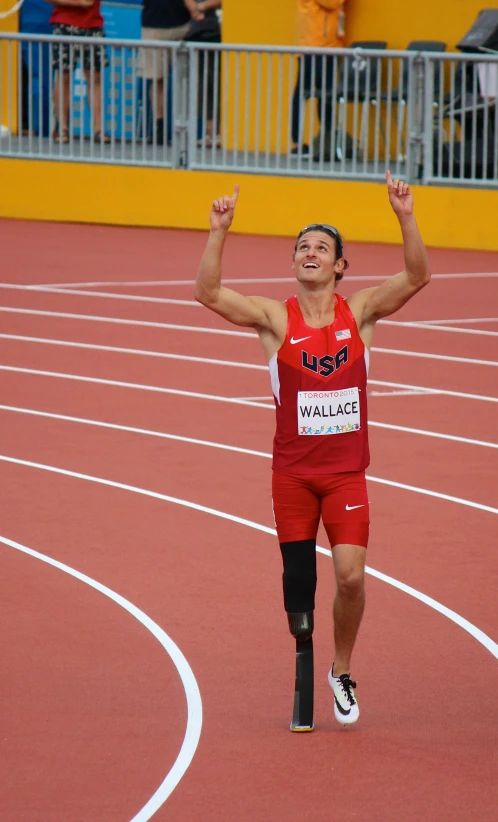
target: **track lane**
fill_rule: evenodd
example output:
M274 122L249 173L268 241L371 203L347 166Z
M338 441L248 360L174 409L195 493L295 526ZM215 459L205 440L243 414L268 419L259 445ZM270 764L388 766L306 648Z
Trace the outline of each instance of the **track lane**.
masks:
M241 820L264 820L278 806L289 820L317 819L333 805L335 813L385 822L386 796L390 798L394 814L408 822L433 814L435 806L457 822L472 818L483 799L482 785L486 783L487 797L493 803L496 739L493 730L493 706L484 718L468 724L468 689L481 704L489 705L488 695L495 686L496 668L474 655L475 648L456 646L448 626L435 632L433 619L406 604L401 594L399 604L377 583L369 585L369 608L359 643L357 677L369 687L361 690L362 724L353 734L334 735L332 747L330 733L318 734L309 739L313 768L302 799L306 810L296 804L295 784L302 774L296 768L296 740L284 729L290 708L289 683L293 678L291 649L287 669L274 664L290 645L279 604L272 589L267 592L261 573L262 563L273 562L268 574L273 585L280 575L272 543L261 558L253 533L247 539L204 526L191 528L174 513L178 531L177 542L185 536L196 549L202 532L202 550L187 570L204 570L206 553L212 561L219 545L235 544L245 558L240 568L232 563L217 598L215 585L220 566L208 569L207 580L217 611L197 647L207 666L210 709L209 734L200 745L207 757L195 759L191 770L158 819L220 819L220 812ZM462 602L486 620L494 611L478 600L490 581L483 563L476 569L475 553L469 549L482 534L482 520L474 519L475 512L452 509L449 529L441 512L451 505L417 497L411 510L406 504L406 492L394 492L404 498L395 504L397 513L403 508L401 527L392 529L391 491L376 485L383 538L374 544L378 555L392 568L399 567ZM108 229L101 229L102 235L86 233L91 251L82 250L81 273L91 254L95 265L103 257L103 267L119 276L124 268L134 268L140 237L149 242L146 262L164 276L164 240L168 232L140 232L121 230L113 247ZM142 419L147 414L186 428L192 423L191 406L179 406L169 398L135 396L128 390L112 412ZM227 604L228 592L246 590L250 577L256 580L263 602L241 614L240 594L222 614L229 640L218 645L214 655L205 637L220 635L220 602ZM107 392L89 394L50 380L49 403L69 402L109 413ZM330 723L330 695L324 679L329 658L330 631L317 631L317 658L323 671L317 683L317 700L321 707L321 722ZM175 250L181 258L172 275L188 269L196 252L191 235L174 231ZM360 247L366 252L363 265L384 267L399 260L399 249ZM218 458L209 475L199 471L198 463L190 474L189 490L195 475L203 494L225 466ZM272 414L263 410L254 413L244 434L245 442L267 437L266 425L255 418ZM15 392L47 399L47 384L33 377L29 386L13 382ZM329 609L330 581L322 573L319 608L320 624L325 627ZM473 260L480 269L485 256L441 252L454 266ZM60 245L60 227L52 227L53 248L60 255L60 276L68 260ZM249 487L243 501L248 506L260 508L263 502L251 496L260 485L259 479ZM437 706L427 703L426 671L438 693ZM117 272L113 256L130 242L128 259ZM239 259L255 260L248 237L245 258L238 243L230 244ZM355 773L355 796L344 792L344 773ZM257 657L259 677L270 689L247 687L254 679L254 661ZM147 449L148 467L155 477L157 449ZM259 253L271 265L271 244L261 241ZM183 450L177 458L185 485L188 480ZM464 688L460 669L464 657L471 677ZM400 358L401 382L406 382L407 359ZM206 588L192 588L198 607ZM226 672L221 700L219 674L224 663ZM193 641L188 619L184 620L186 641ZM206 416L199 425L207 431L214 422ZM75 461L87 458L80 441ZM390 711L386 711L386 691L394 696ZM447 533L458 534L452 545L445 544ZM490 255L487 263L497 271L496 255ZM440 517L437 527L430 530L436 509ZM287 254L289 240L281 240L281 250ZM244 561L249 557L254 561L249 574ZM129 345L131 326L122 329ZM279 634L268 632L267 625L278 626ZM229 421L222 434L228 439L231 432ZM431 370L431 377L446 372L446 364L441 371ZM159 562L159 578L164 579L164 565ZM254 648L254 636L266 638ZM148 520L147 525L154 523L151 507ZM438 749L427 743L436 737ZM199 787L202 783L202 807L199 803ZM228 373L224 374L225 386L231 382ZM107 466L116 456L109 451ZM266 602L272 602L272 611L266 612ZM477 682L470 672L480 670ZM376 614L372 634L370 616ZM492 752L483 761L482 750ZM84 327L79 321L68 328ZM476 586L469 592L468 579ZM407 791L413 798L407 807ZM244 464L238 456L237 470ZM379 674L380 660L386 666ZM204 244L204 233L196 236ZM267 464L260 466L267 476ZM82 239L75 232L72 240ZM252 788L247 788L248 773Z
M289 640L277 599L279 559L265 536L260 540L231 523L217 523L215 527L202 527L203 541L198 541L199 523L177 511L166 513L169 539L189 546L188 552L172 551L162 561L174 564L180 584L168 598L168 606L177 614L179 641L192 648L199 612L203 614L202 636L197 631L196 667L200 672L206 711L205 734L188 778L156 818L218 819L220 812L242 820L265 820L278 795L279 808L292 820L303 819L302 806L298 808L289 788L295 779L296 740L286 729L290 707L289 682L292 678L292 648L287 667L274 665ZM369 801L379 802L389 785L393 803L401 805L408 785L424 782L424 792L415 793L406 821L410 822L436 802L451 815L457 804L477 796L476 778L492 780L493 761L478 762L477 751L493 743L492 723L465 714L466 696L457 680L450 676L457 658L479 668L492 686L497 669L482 657L483 650L467 635L451 637L456 627L442 619L436 627L431 613L394 591L394 597L376 581L369 585L370 611L358 647L358 676L368 686L362 695L363 727L345 735L330 718L331 700L325 677L329 656L330 632L327 628L331 579L322 573L317 617L320 627L316 632L317 662L323 673L317 682L317 733L310 738L315 762L299 800L316 816L334 785L337 793L334 803L337 812L345 813L347 807L360 814L364 801L359 790L352 796L338 790L344 770L358 769L360 784L375 786ZM442 713L439 700L429 705L423 689L412 688L418 672L433 661L438 656L438 673L450 678L444 692L448 700L448 710ZM390 680L396 684L390 706L385 701L385 680L372 674L382 658L386 669L395 670L389 660L395 647L399 667ZM229 597L227 591L242 591L259 590L258 607L240 608L240 598ZM431 740L434 733L445 749L445 767L433 780L436 757ZM261 688L247 689L248 669L257 653ZM400 764L399 750L418 751L406 776L406 763ZM442 786L451 785L467 761L467 766L456 790L441 797ZM24 480L30 492L47 481L33 473ZM340 764L330 758L331 731L334 735L333 749L340 758ZM387 631L372 618L381 611ZM147 529L157 525L157 516L147 518ZM412 715L423 716L425 720L414 727ZM247 780L259 790L243 792ZM227 563L227 545L237 560ZM255 637L264 635L265 643L255 646ZM196 597L196 610L191 612L191 596ZM202 797L197 796L199 779L203 785ZM462 733L467 741L464 749L460 742ZM188 578L189 598L184 596ZM458 820L470 818L458 812ZM423 637L431 635L430 647ZM269 572L261 576L262 564ZM416 635L409 629L417 623ZM75 481L62 478L62 484Z
M9 436L2 452L20 458L48 464L60 464L67 469L99 476L177 496L273 527L270 499L271 491L270 460L125 432L118 432L3 412L1 417ZM465 601L474 611L462 614L481 627L483 620L496 633L498 624L493 626L494 585L493 581L494 545L493 532L498 534L498 519L493 515L401 490L371 483L369 488L373 516L371 564L432 596L458 612ZM466 540L469 545L478 533L484 534L479 548L480 562L476 568L473 555L461 550ZM387 468L377 462L372 475L392 479ZM434 576L427 577L427 565L434 566ZM413 546L406 552L407 533ZM241 492L234 498L233 489L238 484ZM112 465L112 475L101 469ZM472 589L468 590L469 575L473 581ZM448 574L447 569L455 566L457 570ZM185 400L183 418L188 414ZM241 470L244 478L240 485Z
M189 278L196 269L206 241L210 203L206 203L206 231L100 226L1 219L0 228L5 269L20 282L32 283L104 280L140 279L141 272L146 272L145 279ZM262 271L275 270L284 276L288 274L294 238L241 235L231 233L226 246L226 267L237 271L239 276L261 275ZM347 256L354 272L378 274L399 270L402 253L401 246L370 243L346 242ZM443 272L498 271L497 252L429 248L433 270ZM78 254L68 262L67 248L78 248Z
M2 721L5 756L2 796L3 815L10 820L81 820L105 818L112 822L132 817L147 801L176 760L182 741L186 720L185 697L179 676L169 657L150 634L127 613L95 591L59 571L1 544L0 552L4 590L2 616L3 701L10 706ZM94 541L100 526L95 509L87 508L86 515L94 523L90 531L81 522L81 508L77 519L68 520L61 507L64 498L50 482L43 491L15 467L7 472L0 468L6 509L2 516L4 533L25 537L47 553L70 553L76 565L85 565L85 554L98 550ZM170 717L162 703L165 690L178 710ZM112 539L107 539L106 549L113 553ZM75 492L67 507L75 509ZM30 499L30 489L35 489L37 500Z
M219 364L206 362L205 375L212 374L216 380L226 376L218 371L227 367L227 362L236 364L229 367L230 377L234 378L238 363L254 366L253 371L267 376L266 364L263 353L256 339L202 334L180 330L133 329L126 327L114 327L111 333L96 335L88 329L82 334L67 328L64 336L57 333L53 325L26 329L17 323L4 325L4 333L94 345L110 346L152 352L151 357L115 352L107 352L107 361L123 364L119 357L138 357L137 366L147 368L155 367L166 373L169 367L166 360L160 366L160 358L154 357L154 352L165 352L184 359L185 365L195 367L193 361L206 359L219 360ZM398 353L379 353L373 350L371 354L370 379L478 394L493 395L494 375L493 366L403 356ZM80 349L76 357L70 354L71 346L48 345L27 340L0 339L0 354L5 364L9 364L12 355L21 355L11 363L23 365L25 361L43 363L59 362L57 358L73 367L78 361L87 362L90 350ZM105 351L99 356L94 350L93 360L104 360ZM269 381L268 377L265 390L268 391ZM250 376L245 368L245 376Z

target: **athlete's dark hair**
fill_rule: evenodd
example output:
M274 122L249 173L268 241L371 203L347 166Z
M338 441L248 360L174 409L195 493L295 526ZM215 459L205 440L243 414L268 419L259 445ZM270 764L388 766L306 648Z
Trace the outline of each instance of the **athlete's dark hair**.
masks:
M344 268L342 272L336 274L336 282L341 280L344 275L344 271L349 267L349 263L343 256L343 239L339 231L332 225L315 223L317 224L311 224L305 227L300 231L296 240L295 251L296 252L300 240L305 234L311 231L319 231L327 234L333 238L335 242L336 254L336 260L344 259Z

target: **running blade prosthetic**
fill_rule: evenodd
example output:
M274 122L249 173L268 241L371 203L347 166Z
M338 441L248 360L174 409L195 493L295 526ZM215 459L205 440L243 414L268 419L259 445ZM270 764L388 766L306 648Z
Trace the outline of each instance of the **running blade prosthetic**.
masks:
M314 685L313 640L309 638L303 642L296 642L296 670L294 704L292 721L289 729L294 732L309 732L313 731Z

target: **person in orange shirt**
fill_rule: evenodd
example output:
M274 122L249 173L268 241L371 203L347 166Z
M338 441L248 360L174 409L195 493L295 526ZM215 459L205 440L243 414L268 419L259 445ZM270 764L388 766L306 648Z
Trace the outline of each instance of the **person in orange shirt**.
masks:
M318 97L318 117L321 118L322 108L322 96L325 95L324 111L326 124L331 121L332 106L331 93L334 69L334 57L306 54L299 58L297 78L292 103L292 120L291 133L293 145L290 153L307 155L311 152L309 145L301 142L301 128L306 98ZM299 46L322 48L338 48L345 46L345 18L344 9L346 0L298 0L297 23L297 42Z

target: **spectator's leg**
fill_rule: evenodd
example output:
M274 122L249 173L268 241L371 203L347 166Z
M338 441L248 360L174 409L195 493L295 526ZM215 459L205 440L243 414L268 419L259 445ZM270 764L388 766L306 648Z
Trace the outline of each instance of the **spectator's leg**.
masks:
M102 116L102 68L108 65L105 49L101 40L100 44L96 44L88 47L84 47L84 72L87 84L90 108L92 117L93 137L95 142L102 143L110 143L111 139L103 127ZM97 40L101 38L102 34L90 33L88 36L95 37Z
M332 101L333 83L334 61L336 59L333 55L317 58L317 64L315 88L315 93L318 98L319 103L318 108L318 115L321 122L323 112L324 122L320 124L323 126L326 132L330 132L332 120L333 100ZM323 95L326 98L322 104Z
M326 133L330 134L332 129L333 109L335 103L335 99L333 99L333 91L334 69L336 58L335 56L327 56L325 59L325 69L326 73L325 80L325 112L324 110L325 121L324 125Z
M155 82L152 79L149 85L149 97L154 117L156 136L156 141L157 145L164 145L164 82L162 76L161 78L157 78Z
M85 76L88 90L90 107L92 114L93 130L94 134L99 134L102 130L102 118L101 97L102 93L101 86L101 72L96 70L93 73L93 82L92 80L91 71L87 68L85 71Z
M216 52L207 52L206 56L207 85L206 92L206 135L208 144L213 146L213 140L217 142L217 135L214 134L214 123L215 71Z
M61 81L61 72L57 71L54 87L54 103L56 120L58 120L62 111L62 119L58 124L58 134L55 138L56 142L68 142L69 105L70 103L70 78L69 71L62 71L62 84Z
M297 147L301 130L301 75L302 63L303 57L298 57L298 72L292 102L292 111L291 134L292 140L294 147Z
M314 93L311 87L312 65L312 55L305 55L299 58L298 71L292 104L292 112L291 135L293 143L292 154L300 153L309 154L309 145L305 143L300 144L302 123L307 99Z

